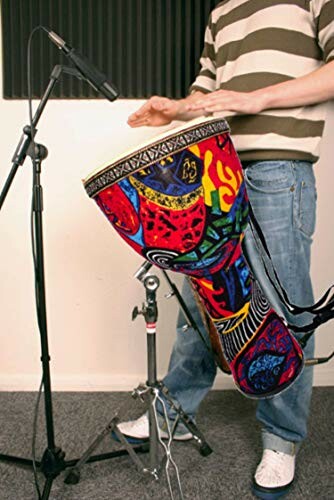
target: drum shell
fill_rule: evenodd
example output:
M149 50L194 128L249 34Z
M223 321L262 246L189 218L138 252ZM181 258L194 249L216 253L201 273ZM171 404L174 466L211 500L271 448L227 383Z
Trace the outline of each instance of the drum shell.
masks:
M195 154L199 154L196 148L203 147L210 142L214 142L215 154L222 156L221 162L230 163L233 156L235 188L224 194L226 198L230 197L229 206L231 205L243 180L241 165L230 140L228 123L221 119L210 119L197 121L168 133L140 148L129 153L89 176L84 182L87 193L93 197L103 212L119 234L134 250L154 264L165 269L173 269L196 277L202 273L194 266L186 269L180 265L178 269L172 268L168 253L172 256L176 253L187 253L191 244L195 247L204 231L197 230L198 237L195 241L187 238L188 228L183 229L182 222L189 204L194 220L204 219L206 215L205 202L202 183L203 171L196 171L198 164ZM173 156L183 157L183 170L179 177L190 181L178 203L171 198L182 194L174 185L174 193L157 189L153 194L141 184L141 173L154 168L154 166L168 161ZM134 237L139 230L140 224L144 222L150 210L155 212L164 210L163 217L167 211L171 226L175 222L174 229L169 246L167 241L157 239L157 229L145 233L145 241ZM230 373L228 364L224 356L216 329L195 291L194 292L198 306L209 335L217 365L226 373ZM223 185L223 165L221 165L222 172L220 179L216 174L214 182ZM140 211L139 218L134 207L136 203L148 209ZM151 257L154 251L158 252L157 247L162 251L161 258ZM131 189L137 192L138 199L134 200L136 196L128 194ZM196 196L194 192L202 189L202 197ZM202 161L208 161L204 153ZM226 177L230 181L231 170ZM183 215L177 220L178 214ZM153 182L149 188L154 188ZM196 238L193 231L191 236ZM189 152L188 156L183 153Z
M218 366L225 372L231 372L238 388L247 396L257 398L270 397L286 389L299 375L303 367L303 352L287 328L285 323L272 308L252 276L243 254L241 244L248 221L248 200L241 165L232 143L226 122L220 118L193 123L171 132L126 155L89 176L84 182L87 192L96 202L120 236L138 253L152 264L165 269L180 272L190 277L210 339Z

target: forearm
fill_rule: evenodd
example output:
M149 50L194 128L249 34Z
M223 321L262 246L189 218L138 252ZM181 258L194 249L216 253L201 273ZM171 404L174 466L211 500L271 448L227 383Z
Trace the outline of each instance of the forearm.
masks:
M334 60L321 67L308 75L258 90L253 93L255 98L262 100L262 110L294 107L310 105L330 100L334 98Z

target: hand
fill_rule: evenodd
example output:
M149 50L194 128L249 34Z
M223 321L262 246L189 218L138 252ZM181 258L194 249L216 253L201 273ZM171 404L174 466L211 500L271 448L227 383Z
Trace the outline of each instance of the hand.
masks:
M205 95L198 100L191 103L187 104L186 109L188 111L196 111L201 110L206 113L221 112L232 111L243 114L257 114L265 108L263 97L260 91L250 92L247 93L223 90L219 90Z
M146 103L128 118L128 123L131 127L150 126L162 126L170 123L177 118L182 108L182 101L173 100L163 97L153 96Z

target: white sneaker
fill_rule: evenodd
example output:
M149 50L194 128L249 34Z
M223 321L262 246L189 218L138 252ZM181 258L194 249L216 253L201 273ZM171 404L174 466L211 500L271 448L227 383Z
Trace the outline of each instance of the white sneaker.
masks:
M287 494L294 480L295 464L295 455L291 455L281 452L268 449L264 449L262 459L257 468L254 476L253 493L259 498L270 500L271 499L275 499Z
M136 420L129 421L118 424L118 428L125 436L133 439L142 440L147 440L149 437L149 423L148 416L146 413L140 417ZM188 432L183 433L177 430L174 434L173 439L180 441L186 441L192 439L193 437L192 433ZM159 428L159 434L162 439L168 439L168 433L164 429L167 423L158 421L162 428Z

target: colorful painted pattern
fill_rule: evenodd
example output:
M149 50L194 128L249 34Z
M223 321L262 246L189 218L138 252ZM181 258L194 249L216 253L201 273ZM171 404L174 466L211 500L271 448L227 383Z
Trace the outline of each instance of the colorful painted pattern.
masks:
M282 391L296 379L303 366L302 350L287 328L284 322L271 307L252 276L242 252L241 241L248 222L248 200L240 162L227 131L215 131L200 140L195 140L171 154L160 144L161 155L154 162L104 186L92 195L103 212L122 238L138 253L157 266L188 275L218 334L222 354L228 363L236 384L243 393L251 397L267 397ZM112 166L104 170L103 175L108 176ZM105 183L105 179L96 178L94 182Z

